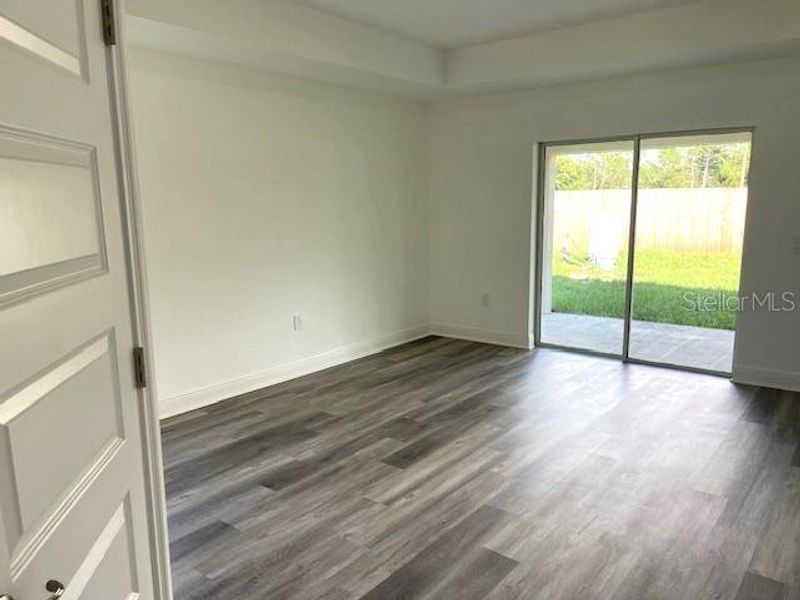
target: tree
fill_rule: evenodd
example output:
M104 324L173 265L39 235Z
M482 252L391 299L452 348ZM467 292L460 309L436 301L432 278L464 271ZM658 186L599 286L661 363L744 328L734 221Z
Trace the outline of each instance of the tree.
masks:
M624 189L631 186L631 153L617 152L567 155L556 156L556 169L555 182L556 190L587 190L610 189Z
M750 149L749 144L737 143L733 144L706 144L693 146L644 149L638 175L640 188L682 188L743 187L747 185ZM584 154L562 155L556 157L555 190L567 190L629 189L631 183L632 159L630 152L598 152Z

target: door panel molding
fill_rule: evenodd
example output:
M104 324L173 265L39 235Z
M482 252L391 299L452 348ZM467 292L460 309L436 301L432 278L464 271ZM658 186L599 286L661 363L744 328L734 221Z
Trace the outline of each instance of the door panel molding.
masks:
M37 11L37 7L26 0L7 0L3 8L5 14L0 16L0 39L24 54L73 76L79 77L88 83L87 52L84 24L83 0L70 0L52 3L48 8L48 14ZM58 27L53 27L53 22L58 23Z
M69 72L81 76L81 63L80 58L58 47L7 18L0 16L0 38L5 40L28 52Z
M109 441L93 462L90 467L79 479L67 495L46 520L36 531L33 537L13 554L11 562L11 574L14 579L18 578L35 558L52 534L71 512L92 486L101 476L120 453L125 444L125 439L117 438Z
M116 384L118 377L115 338L113 329L90 341L56 362L15 390L5 394L0 406L0 471L3 479L0 500L4 521L6 541L11 552L11 572L18 573L33 558L52 532L81 498L85 492L110 464L125 444L119 390ZM24 458L46 461L56 466L59 460L65 461L60 480L27 476L28 480L19 480L20 474L30 471L18 463ZM54 439L35 439L35 449L25 445L30 436L24 431L43 419L56 421ZM93 422L90 428L75 406L75 398L97 397L101 402L85 407L91 409ZM76 431L81 431L80 443L67 444ZM72 477L67 464L81 464ZM21 444L15 444L15 435L19 431ZM73 414L81 422L69 422ZM22 506L32 506L33 510L23 511Z
M138 598L138 583L133 580L128 581L119 578L120 573L113 573L113 566L106 559L116 551L122 551L130 557L135 553L131 545L132 535L129 500L127 495L123 502L119 505L98 536L82 562L78 567L67 585L62 600L78 600L87 589L97 585L95 579L99 576L109 579L109 583L123 588L119 597ZM96 592L87 594L90 597L97 597ZM118 560L118 564L126 562ZM128 573L128 579L132 579Z
M0 215L5 225L5 246L0 239L0 297L0 308L108 272L108 263L96 147L91 145L0 124ZM12 252L17 237L25 237L28 251L24 256ZM41 186L46 186L49 193L41 194Z

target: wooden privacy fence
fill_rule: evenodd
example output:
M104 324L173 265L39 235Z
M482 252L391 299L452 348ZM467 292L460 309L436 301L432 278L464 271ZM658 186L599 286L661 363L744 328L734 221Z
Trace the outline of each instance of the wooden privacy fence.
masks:
M636 240L637 249L656 249L668 251L716 252L740 252L743 241L747 192L746 188L639 189ZM554 196L553 251L558 252L566 248L570 251L617 256L627 242L631 192L627 190L556 191Z

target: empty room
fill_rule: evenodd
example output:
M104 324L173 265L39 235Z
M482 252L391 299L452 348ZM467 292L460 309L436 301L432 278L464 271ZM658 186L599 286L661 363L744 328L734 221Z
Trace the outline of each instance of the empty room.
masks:
M800 0L1 0L0 16L0 600L800 600Z

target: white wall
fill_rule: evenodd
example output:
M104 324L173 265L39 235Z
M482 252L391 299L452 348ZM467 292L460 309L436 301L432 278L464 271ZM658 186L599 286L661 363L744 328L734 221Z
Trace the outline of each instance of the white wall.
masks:
M423 104L250 71L244 69L131 48L131 88L144 220L158 394L166 414L266 385L280 379L338 362L425 333L429 319L428 145L427 108ZM302 330L292 332L292 314L302 315Z
M532 325L532 244L534 148L538 142L623 134L737 126L755 126L742 289L748 290L800 292L800 255L792 250L800 233L800 172L797 149L800 138L800 60L786 60L686 71L436 102L431 109L431 312L435 330L523 345L529 342ZM795 313L749 313L741 314L735 375L742 380L800 388L800 306ZM490 306L482 306L483 293L490 293Z
M531 344L534 150L537 142L644 132L755 125L743 279L744 290L800 292L800 256L792 251L800 232L800 176L795 153L800 134L800 60L788 59L446 100L424 104L133 48L131 77L150 282L159 397L167 414L257 388L433 331L444 334L522 346ZM800 389L800 311L793 313L748 313L741 315L735 375L741 380ZM292 314L303 316L303 330L292 333Z

